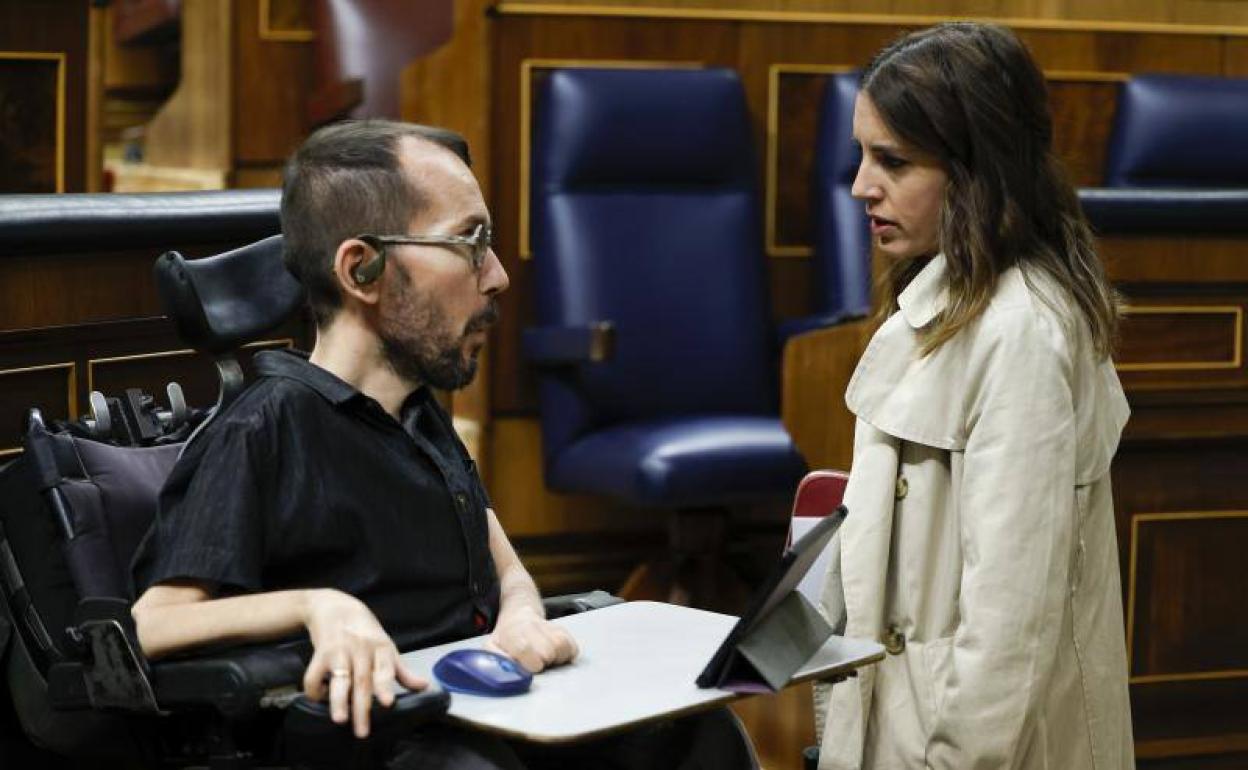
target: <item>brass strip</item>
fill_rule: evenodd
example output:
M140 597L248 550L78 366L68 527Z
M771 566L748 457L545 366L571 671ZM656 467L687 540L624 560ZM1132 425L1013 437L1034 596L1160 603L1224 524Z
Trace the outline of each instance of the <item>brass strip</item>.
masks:
M165 358L192 356L196 352L193 348L172 350L101 358L95 358L87 360L87 386L88 392L95 391L94 376L96 365L102 365Z
M708 21L755 22L798 24L851 24L877 26L920 27L953 21L974 21L998 24L1024 30L1191 35L1248 36L1248 26L1116 21L1108 20L1080 20L959 15L945 16L914 14L873 14L838 12L695 8L673 8L649 6L580 5L549 3L502 2L494 8L499 16L569 16Z
M57 61L56 109L56 193L65 193L66 95L66 66L67 54L60 52L0 51L0 59L19 60Z
M705 66L700 62L677 61L564 59L527 58L522 60L520 67L519 146L519 257L523 260L531 259L530 212L531 169L532 73L534 69L576 68L632 69L688 68L695 69Z
M163 358L180 357L194 355L197 351L193 349L187 348L110 357L88 359L87 367L88 392L94 391L94 371L97 364L101 365ZM242 345L243 349L278 347L293 348L294 342L292 337L256 341Z
M1128 684L1151 684L1164 683L1248 678L1248 670L1225 670L1223 671L1201 672L1167 675L1143 676L1133 676L1128 679Z
M271 23L271 0L259 0L258 7L258 36L261 40L277 42L310 42L315 40L317 36L315 29L275 29Z
M1115 71L1054 70L1046 70L1042 73L1047 81L1066 82L1120 83L1124 83L1130 80L1132 73Z
M776 239L778 184L778 157L779 81L782 74L832 75L852 71L854 67L850 65L831 65L784 63L772 63L768 69L765 162L764 213L765 251L769 257L808 257L814 252L810 244L777 244Z
M1234 318L1233 354L1231 360L1215 361L1128 363L1114 363L1117 371L1136 371L1140 372L1157 371L1230 370L1241 368L1243 361L1244 316L1243 308L1239 306L1156 306L1127 306L1123 308L1124 315L1188 314L1197 315L1228 315Z
M65 369L67 374L66 413L69 420L75 420L78 416L77 381L77 365L75 361L0 370L0 377L27 373ZM20 453L23 449L18 446L0 448L0 456L6 456Z
M1127 622L1126 640L1128 671L1134 669L1134 639L1136 598L1137 594L1138 540L1139 523L1146 522L1182 521L1248 518L1248 511L1189 511L1181 512L1131 514L1131 525L1128 576ZM1129 684L1149 684L1175 682L1248 678L1248 670L1240 669L1142 675L1129 675Z

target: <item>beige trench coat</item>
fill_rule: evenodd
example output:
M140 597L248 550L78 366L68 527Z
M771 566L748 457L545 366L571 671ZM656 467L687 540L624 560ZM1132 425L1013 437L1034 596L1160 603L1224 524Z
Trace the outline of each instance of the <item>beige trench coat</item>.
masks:
M1040 300L1062 296L1043 277L1013 269L1002 275L990 304L979 319L928 357L918 357L918 332L943 309L945 259L937 255L902 293L899 309L872 338L847 389L846 402L857 418L853 463L845 500L850 514L838 535L823 595L823 609L846 636L880 639L890 650L884 661L815 696L822 734L819 768L978 770L996 768L1119 770L1134 767L1117 547L1109 477L1110 464L1129 411L1112 363L1095 360L1086 331Z

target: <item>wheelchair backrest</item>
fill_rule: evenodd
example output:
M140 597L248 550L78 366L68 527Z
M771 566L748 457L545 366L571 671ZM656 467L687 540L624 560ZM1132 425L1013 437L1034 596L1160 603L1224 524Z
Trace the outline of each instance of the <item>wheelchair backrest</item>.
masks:
M159 492L179 453L180 442L151 447L116 446L45 427L40 419L32 419L28 427L24 455L0 475L0 493L3 497L4 558L9 566L5 582L10 614L43 665L65 657L68 642L63 636L81 599L105 597L133 601L129 563L155 516Z

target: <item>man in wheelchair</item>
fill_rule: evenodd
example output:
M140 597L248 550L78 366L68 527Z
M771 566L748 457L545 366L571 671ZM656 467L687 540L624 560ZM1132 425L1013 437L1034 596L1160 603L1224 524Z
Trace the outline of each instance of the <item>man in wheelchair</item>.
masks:
M471 381L486 330L497 315L495 297L509 281L490 245L490 221L461 139L446 132L391 122L342 123L317 133L290 159L281 204L287 265L306 287L319 332L310 359L282 351L257 356L258 380L189 445L162 492L157 521L135 560L135 578L140 597L132 609L140 645L152 659L212 642L270 640L306 630L315 650L303 682L308 697L328 700L334 722L352 722L356 736L367 737L372 698L389 707L395 679L410 690L427 686L403 668L396 643L410 649L492 631L490 642L534 672L575 658L576 643L563 629L546 621L538 592L499 525L474 467L429 388L457 389Z
M286 266L304 286L318 331L310 357L283 350L256 355L257 380L190 441L161 492L157 518L133 561L137 601L131 610L142 651L152 660L221 643L256 642L307 633L314 651L301 683L310 700L328 700L331 718L366 738L375 699L383 708L395 702L395 682L415 691L428 685L405 669L398 652L489 632L489 644L534 672L575 660L577 643L562 627L546 621L540 596L502 529L471 460L429 388L456 389L470 382L508 277L491 247L491 223L462 138L440 129L383 121L334 124L313 134L286 165L281 208ZM405 767L518 767L523 763L564 765L572 755L534 751L435 723L416 729L389 753ZM704 721L598 747L598 757L650 767L679 764L695 742L736 730L724 711L717 729Z

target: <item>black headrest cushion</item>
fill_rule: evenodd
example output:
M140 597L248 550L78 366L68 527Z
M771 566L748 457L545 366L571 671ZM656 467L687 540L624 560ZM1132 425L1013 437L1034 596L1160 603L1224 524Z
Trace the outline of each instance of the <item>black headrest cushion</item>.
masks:
M184 341L199 350L218 354L234 349L282 323L302 304L304 296L303 287L286 269L282 259L283 238L279 235L215 256L189 261L176 252L165 253L157 261L154 269L158 290L166 310Z

